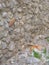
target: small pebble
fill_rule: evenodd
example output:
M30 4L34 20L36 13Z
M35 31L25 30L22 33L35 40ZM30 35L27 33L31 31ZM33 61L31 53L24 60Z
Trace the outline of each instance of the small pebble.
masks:
M2 5L5 9L6 6L5 3L2 3Z
M3 12L2 15L3 17L7 17L7 12Z
M18 12L22 12L22 9L20 8L17 9Z
M27 4L32 1L30 0L23 0L24 3Z
M13 50L15 49L15 43L11 41L8 47L8 49L12 51Z
M0 10L2 10L3 6L2 8L2 4L0 4Z
M2 48L3 49L7 48L7 46L6 42L2 42L1 44Z

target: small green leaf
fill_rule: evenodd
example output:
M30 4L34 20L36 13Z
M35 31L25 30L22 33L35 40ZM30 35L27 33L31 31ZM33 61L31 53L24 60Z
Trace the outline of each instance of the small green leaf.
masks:
M40 59L41 58L41 54L40 54L37 52L33 51L34 53L34 57Z
M46 47L43 51L44 54L46 54Z

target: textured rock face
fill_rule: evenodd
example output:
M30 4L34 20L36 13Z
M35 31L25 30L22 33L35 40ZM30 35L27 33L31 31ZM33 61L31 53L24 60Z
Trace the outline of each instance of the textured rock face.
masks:
M7 48L7 46L6 42L2 42L1 44L2 48L3 49Z
M48 45L49 41L48 43L45 39L48 35L49 38L49 1L47 0L0 0L0 65L6 65L4 64L11 65L38 65L38 64L40 65L40 63L34 63L36 64L32 63L32 60L36 61L35 60L37 59L30 58L30 55L28 58L27 54L28 51L25 51L23 50L27 48L25 47L24 49L24 46L26 46L29 44L34 44L32 43L36 44L40 44L45 46ZM26 58L23 57L27 56ZM19 54L20 51L20 56ZM22 56L21 54L22 51ZM18 58L21 57L20 59ZM22 62L23 61L25 62Z
M13 50L15 49L15 43L14 42L10 42L8 49L12 51Z

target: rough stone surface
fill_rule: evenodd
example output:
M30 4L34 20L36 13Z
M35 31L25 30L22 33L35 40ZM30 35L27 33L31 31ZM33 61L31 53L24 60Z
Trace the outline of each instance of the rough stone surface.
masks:
M7 46L6 42L1 42L2 49L8 48L7 47Z
M11 41L9 45L8 49L11 50L11 51L15 49L15 43Z
M27 45L30 44L40 44L46 46L47 49L47 44L49 47L49 42L47 42L46 38L49 37L49 1L47 0L0 0L0 65L41 65L41 62L40 61L35 63L31 62L34 61L39 61L35 59L34 59L27 54L31 51L28 51L28 47L26 50ZM17 20L11 22L12 19L14 18ZM9 25L10 21L12 25L13 26L9 26ZM44 65L49 65L49 64L47 64L47 61ZM48 51L49 53L49 50Z

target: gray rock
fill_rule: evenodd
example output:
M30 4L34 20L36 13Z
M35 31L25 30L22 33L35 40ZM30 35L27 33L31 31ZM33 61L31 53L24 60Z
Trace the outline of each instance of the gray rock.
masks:
M24 35L25 40L27 43L28 45L30 41L31 43L32 39L32 38L29 33L25 33L25 37Z
M0 39L0 50L2 47L1 42L2 42Z
M49 61L48 61L43 64L44 65L49 65Z
M12 0L15 5L18 5L18 2L16 0Z
M4 36L4 32L2 30L0 33L0 38L1 40Z
M21 35L24 36L24 32L25 32L24 28L19 29L21 30Z
M5 3L2 3L2 5L5 9L6 6Z
M10 5L8 1L6 1L6 7L10 7Z
M40 60L33 57L28 57L27 60L28 65L29 63L32 64L32 63L36 63L40 62Z
M28 56L27 53L23 53L19 55L19 59L23 59L27 57Z
M2 15L3 17L7 17L7 12L3 12Z
M27 14L26 17L27 20L33 17L33 15L31 14Z
M18 8L17 10L18 12L22 12L22 8Z
M13 12L13 14L15 14L16 10L15 6L12 10Z
M1 44L2 48L3 49L7 48L7 46L6 42L2 42Z
M10 49L11 51L15 49L15 43L12 41L11 41L8 47L9 51Z
M37 6L35 11L36 15L39 11L39 8Z
M5 23L4 24L4 28L8 34L9 26L7 22Z
M9 43L11 39L10 40L10 36L8 36L5 41L8 43Z
M3 31L3 36L6 37L7 37L8 33L8 31Z
M7 54L6 52L4 56L8 59L12 56L12 52L7 51Z
M25 24L24 27L26 31L30 31L32 28L32 26L28 24Z
M13 18L13 13L11 11L7 11L9 12L6 14L8 14L8 18L11 18L9 19Z
M2 8L2 4L0 4L0 10L2 10L3 6Z
M28 4L28 3L32 1L30 0L23 0L24 3Z
M2 49L2 54L5 55L8 51L7 47L6 49Z
M4 26L2 25L4 24L2 20L0 23L0 26ZM1 17L1 19L2 19L2 18Z
M16 12L15 15L16 20L20 21L18 20L22 18L22 15L21 14Z
M18 21L14 23L15 27L17 28L19 26L19 22Z
M8 3L10 8L14 8L14 7L16 4L15 0L11 0L13 1L9 1L9 3Z
M20 33L20 28L16 28L14 31L14 32L19 33Z
M26 53L28 53L28 50L25 50L24 53L19 53L18 56L19 63L22 63L23 65L23 63L32 65L33 64L40 62L40 60L30 56Z
M38 35L34 38L34 43L38 43L39 40L41 42L43 40L44 44L46 41L45 41L45 38L48 36L45 34L44 35ZM42 39L42 40L41 40ZM41 41L40 40L41 40ZM45 41L45 42L44 41Z
M6 65L18 65L17 61L15 56L11 58L7 61Z
M5 62L8 60L3 56L1 59L1 65L5 65Z
M6 42L6 38L3 38L2 41Z
M39 2L39 0L33 0L33 2Z
M0 58L4 57L3 56L3 54L0 54Z

